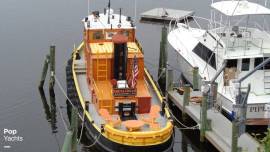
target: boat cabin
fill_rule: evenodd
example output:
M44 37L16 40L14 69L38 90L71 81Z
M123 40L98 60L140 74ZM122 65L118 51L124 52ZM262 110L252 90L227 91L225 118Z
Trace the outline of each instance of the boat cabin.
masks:
M110 114L119 114L121 118L133 119L131 118L135 116L135 113L143 114L144 113L149 113L151 106L151 96L144 78L144 56L141 47L135 38L135 27L131 24L133 24L129 17L125 17L120 15L114 14L109 18L104 19L105 12L102 14L97 13L88 17L83 21L85 24L84 37L85 47L84 52L87 64L87 77L89 88L92 88L91 92L92 96L92 101L95 105L97 109L107 109ZM107 11L106 13L113 13Z

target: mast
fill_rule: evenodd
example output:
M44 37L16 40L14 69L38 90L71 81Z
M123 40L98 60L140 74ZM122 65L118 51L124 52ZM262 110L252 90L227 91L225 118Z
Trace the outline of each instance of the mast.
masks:
M111 3L110 5L110 0L109 0L108 5L108 24L110 24L110 7Z

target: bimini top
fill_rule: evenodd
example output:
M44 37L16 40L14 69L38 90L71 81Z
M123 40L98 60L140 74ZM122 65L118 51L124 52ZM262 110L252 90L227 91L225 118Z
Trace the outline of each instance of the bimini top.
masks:
M253 3L254 2L249 2L246 0L230 0L228 1L224 1L216 2L211 5L211 7L219 11L225 15L230 16L251 15L270 15L270 9L267 8L259 4Z

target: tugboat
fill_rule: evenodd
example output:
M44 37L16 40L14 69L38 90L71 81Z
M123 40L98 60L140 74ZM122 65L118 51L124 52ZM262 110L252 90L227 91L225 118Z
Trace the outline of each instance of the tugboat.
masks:
M73 51L72 57L68 62L66 69L67 79L67 90L68 96L72 102L77 108L80 116L83 120L86 131L86 135L94 146L100 151L124 152L143 151L147 152L166 151L170 151L173 145L173 126L170 114L164 103L163 98L150 74L144 65L144 54L141 46L135 36L135 27L133 22L130 17L123 16L120 9L119 14L114 14L109 2L108 8L104 10L104 14L96 10L82 20L84 28L83 37L83 41L78 48Z
M207 19L200 17L193 16L194 24L190 23L176 23L176 26L172 25L168 36L168 40L171 45L179 55L181 62L179 65L182 70L183 78L193 85L192 74L191 70L195 67L199 67L200 80L210 81L223 65L224 61L228 63L216 81L218 84L218 96L217 107L221 107L230 116L234 115L234 110L236 103L237 87L234 80L241 78L265 60L270 57L270 33L265 28L266 18L269 18L270 13L270 9L265 6L245 0L229 0L227 1L212 1L211 19ZM270 95L270 64L267 64L244 81L242 85L247 86L250 82L251 88L247 103L247 110L246 112L247 118L246 125L268 125L270 116L267 111ZM200 23L207 23L205 24L198 24Z

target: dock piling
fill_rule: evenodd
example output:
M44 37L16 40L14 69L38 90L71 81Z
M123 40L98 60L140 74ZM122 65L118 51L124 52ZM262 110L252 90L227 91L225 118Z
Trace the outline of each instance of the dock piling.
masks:
M166 88L166 69L167 65L166 67L167 61L167 49L166 51L167 46L167 42L166 38L167 34L167 29L164 25L164 27L162 27L161 37L160 46L160 52L159 61L158 78L158 83L163 93L165 92Z
M169 69L167 71L167 77L166 75L167 80L166 84L167 88L166 90L168 91L172 91L173 89L174 84L173 83L173 70Z
M69 132L68 130L65 136L64 142L62 147L61 152L70 152L70 146L72 141L72 137L73 135L72 131L69 130Z
M184 97L183 104L182 118L185 122L186 118L185 107L189 105L190 99L190 84L185 84L184 87L184 95L183 99Z
M209 97L210 98L209 101L208 105L208 109L212 108L216 103L217 101L217 94L218 84L219 83L215 82L211 84L211 87Z
M200 142L204 142L205 140L205 134L206 130L209 130L210 128L210 124L209 126L210 120L207 120L207 107L208 95L209 91L207 90L209 90L208 85L205 85L205 87L202 93L203 93L203 99L201 105L201 112L200 117L201 117L200 121L201 119L200 135Z
M198 67L194 67L192 72L193 74L193 89L194 91L198 91L199 89L199 68Z
M76 152L77 150L77 139L78 123L78 114L77 116L78 112L78 109L74 107L72 108L71 121L71 129L73 133L72 137L71 146L71 152Z
M47 73L50 59L49 60L49 55L46 55L44 62L43 67L41 78L39 86L40 89L43 88Z
M51 90L54 86L55 82L55 77L54 79L55 73L55 46L51 45L53 46L50 46L50 78L49 87Z
M238 120L233 120L232 123L232 139L231 148L231 152L239 152L238 142L239 132L239 122L236 121Z

